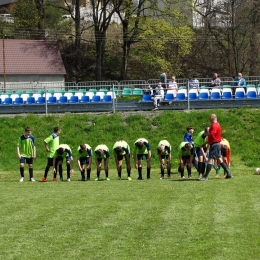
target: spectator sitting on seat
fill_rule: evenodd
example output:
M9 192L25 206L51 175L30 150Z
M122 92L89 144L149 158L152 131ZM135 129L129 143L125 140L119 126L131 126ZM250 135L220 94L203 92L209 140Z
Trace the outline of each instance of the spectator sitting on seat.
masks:
M219 78L217 73L214 73L212 78L210 80L210 87L215 88L220 88L221 83L221 79Z
M190 79L189 84L189 88L192 89L197 89L199 92L199 81L196 76L197 75L193 75L192 79Z
M234 78L234 86L238 86L245 87L246 85L246 80L242 77L242 73L238 73L237 77Z
M173 92L174 96L175 99L178 91L178 86L176 81L176 77L174 76L173 75L170 82L169 80L169 83L168 90L172 90L170 91Z
M164 96L164 89L162 88L162 84L163 83L159 82L157 87L155 88L153 92L154 108L155 110L158 109L159 104L160 105L159 103L163 100Z

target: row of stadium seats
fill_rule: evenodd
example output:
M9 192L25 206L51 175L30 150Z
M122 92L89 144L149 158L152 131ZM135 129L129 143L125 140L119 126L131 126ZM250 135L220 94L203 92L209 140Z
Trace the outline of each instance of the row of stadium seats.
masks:
M0 98L0 104L5 105L11 105L34 104L45 104L45 100L47 100L47 103L52 104L63 103L80 103L78 102L86 103L91 102L95 103L100 102L113 102L113 98L112 92L109 92L105 95L102 91L102 94L98 95L93 95L95 94L90 92L85 94L81 93L75 93L74 95L71 93L63 93L65 94L57 93L53 93L53 95L49 93L46 93L46 97L45 99L45 95L35 94L30 95L26 94L21 94L20 96L16 94L6 95L8 94L2 94ZM116 98L115 94L114 98Z
M214 100L223 99L231 99L236 98L234 99L254 98L258 98L260 93L257 91L255 87L251 87L247 89L246 93L244 88L237 88L236 87L235 92L234 96L231 88L217 89L218 88L210 90L208 89L201 89L199 93L196 89L190 89L189 94L188 96L187 91L188 90L184 89L180 90L176 93L168 90L164 97L164 101L168 101L167 102L175 100L179 101L183 101L187 99L189 97L190 100L203 100L216 99ZM152 95L148 94L144 94L141 101L145 102L152 101Z

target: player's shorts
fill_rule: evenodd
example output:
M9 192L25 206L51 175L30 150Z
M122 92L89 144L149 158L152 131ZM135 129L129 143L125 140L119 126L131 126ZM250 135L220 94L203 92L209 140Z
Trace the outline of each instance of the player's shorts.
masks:
M89 164L89 157L81 157L79 159L81 167L82 166L86 164Z
M143 160L143 157L145 157L147 161L148 157L148 154L137 154L137 157L138 161L141 160Z
M117 155L118 162L119 161L123 160L123 158L128 159L126 158L130 158L130 154L126 154L122 155L121 154Z
M169 154L165 155L161 155L161 159L165 159L168 160L169 158Z
M102 161L102 159L104 159L104 161L105 163L108 158L97 158L96 159L100 164Z
M190 159L190 155L184 155L186 156L182 156L182 160L189 160Z
M59 156L56 158L56 162L61 162L59 161L63 162L64 158L64 157L60 156ZM65 159L66 157L66 162L70 162L71 161L71 157L70 156L66 156Z
M21 157L20 162L20 163L33 164L33 158L31 158Z
M202 152L201 151L200 147L196 147L196 153L198 157L203 156ZM204 152L206 152L206 148L203 148Z
M53 158L48 157L47 160L47 166L53 166Z
M210 145L209 154L208 158L215 158L217 159L221 158L221 147L220 143L215 143Z

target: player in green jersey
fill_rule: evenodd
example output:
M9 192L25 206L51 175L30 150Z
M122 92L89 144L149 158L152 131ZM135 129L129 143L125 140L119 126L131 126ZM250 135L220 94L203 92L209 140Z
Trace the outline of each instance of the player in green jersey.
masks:
M183 142L179 145L178 149L178 153L180 166L179 169L181 174L181 178L184 179L184 167L186 166L188 173L188 178L191 178L191 163L192 163L190 159L191 159L191 153L192 145L188 142Z
M167 166L167 173L169 180L171 177L171 147L170 143L166 140L161 140L158 145L157 151L158 155L158 156L160 163L161 174L160 179L164 179L165 159L166 160Z
M207 137L209 133L209 127L206 127L205 129L198 134L194 141L194 145L196 154L198 158L198 170L199 178L203 176L205 171L206 164L207 158Z
M94 180L98 181L100 179L100 175L102 163L102 160L104 160L104 167L106 178L106 180L110 180L108 176L109 174L108 170L109 172L108 166L110 154L109 155L109 150L107 146L103 144L99 145L94 149L94 154L97 170L97 178Z
M115 143L113 147L113 151L117 168L118 173L118 177L119 181L121 178L122 168L122 163L124 157L125 159L127 169L128 179L129 180L131 180L131 176L130 178L131 173L130 156L130 148L128 144L125 141L121 140Z
M47 178L48 173L51 166L53 166L53 157L56 150L58 149L59 145L59 135L61 131L62 130L58 127L54 127L54 130L52 134L44 140L44 143L45 149L47 153L47 164L45 168L44 176L42 177L40 181L43 182L45 182ZM55 167L57 170L56 166ZM55 179L54 180L55 182Z
M27 163L29 168L29 172L30 180L31 182L35 182L34 178L33 177L33 161L36 157L36 146L34 137L31 135L31 131L30 127L26 127L25 129L25 133L19 137L17 144L17 155L20 161L20 176L21 174L20 182L24 182L24 163Z
M63 181L63 172L62 165L64 158L66 159L67 173L67 181L70 182L70 176L73 172L72 162L73 162L72 152L70 147L66 144L61 144L55 152L53 158L53 165L54 181L56 181L57 171L57 167L59 168L60 181ZM57 166L56 168L55 165Z
M142 180L142 162L144 156L146 158L147 168L147 179L150 179L151 163L151 150L149 142L145 139L144 138L140 138L135 141L134 152L134 158L135 168L138 169L138 180Z
M80 144L80 145L77 150L77 161L79 169L79 170L81 173L81 181L85 181L85 180L89 181L90 179L91 170L92 156L92 151L91 147L87 144ZM87 178L85 178L85 170L87 171ZM85 165L85 168L84 167Z

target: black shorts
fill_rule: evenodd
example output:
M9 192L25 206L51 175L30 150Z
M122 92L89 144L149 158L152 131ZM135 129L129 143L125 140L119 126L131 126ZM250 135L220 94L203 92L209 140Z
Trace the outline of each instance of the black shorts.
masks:
M220 143L215 143L210 145L209 154L209 158L212 158L217 159L221 158L221 147Z
M81 157L79 158L80 162L81 167L82 166L86 164L88 165L89 163L89 157Z

